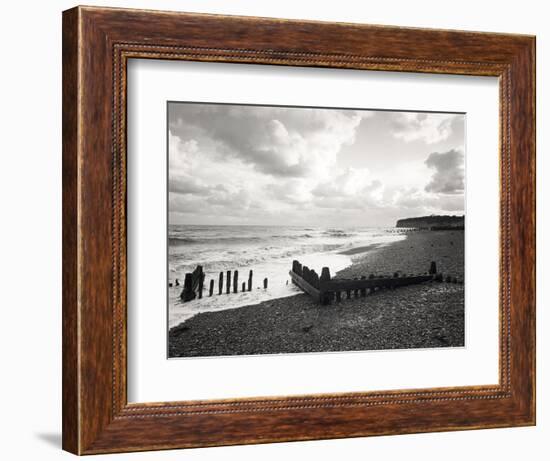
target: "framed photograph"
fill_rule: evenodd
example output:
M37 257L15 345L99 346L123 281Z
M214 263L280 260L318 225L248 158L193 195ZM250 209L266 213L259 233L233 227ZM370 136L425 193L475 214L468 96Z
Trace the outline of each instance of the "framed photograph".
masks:
M63 13L63 448L77 454L85 454L533 425L535 421L535 38L530 36L88 7L77 7Z

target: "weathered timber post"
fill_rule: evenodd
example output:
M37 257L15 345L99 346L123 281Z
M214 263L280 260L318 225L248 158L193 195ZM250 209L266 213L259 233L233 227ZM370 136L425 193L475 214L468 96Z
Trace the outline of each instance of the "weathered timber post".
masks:
M210 298L213 294L214 288L214 280L212 279L210 281L209 294Z
M254 270L250 270L249 272L248 283L248 291L251 291L252 289L253 271Z
M429 275L435 275L437 272L436 262L434 261L432 261L430 265Z
M324 304L330 304L332 300L333 294L330 292L326 292L321 291L322 285L323 283L328 282L329 282L331 278L330 273L330 269L327 267L323 267L322 270L321 275L318 282L319 288L321 292L321 303Z
M199 275L198 286L198 295L199 299L202 299L203 291L203 287L205 276L205 275L202 271Z
M236 293L238 292L238 270L235 270L233 276L233 292Z
M366 295L366 288L361 288L360 292L361 296L361 297L365 297ZM366 278L365 276L361 276L361 280L365 280Z
M220 272L219 275L218 287L219 289L219 295L221 295L223 291L223 272Z
M340 291L336 291L335 293L336 297L336 301L339 302L341 301L341 293Z
M246 290L246 283L244 282L242 282L242 292L245 292Z
M264 290L265 289L269 288L268 287L268 278L264 278L263 283Z
M354 297L358 297L359 289L357 289L357 288L353 290L354 292ZM358 280L356 276L354 279L356 281Z
M230 294L231 286L231 272L229 269L226 273L226 294Z
M330 269L327 267L323 267L322 270L320 278L320 281L329 281L331 280Z
M310 276L311 274L311 283L315 288L319 288L319 277L315 270L312 270Z
M184 284L184 288L180 295L181 300L185 302L189 301L194 299L196 295L193 289L193 274L188 272L185 276Z

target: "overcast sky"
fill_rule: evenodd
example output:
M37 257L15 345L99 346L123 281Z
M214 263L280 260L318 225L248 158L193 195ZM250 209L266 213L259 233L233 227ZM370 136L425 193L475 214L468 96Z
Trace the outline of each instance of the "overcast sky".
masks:
M434 214L462 214L464 210L464 115L447 114L206 104L194 103L170 103L168 116L169 156L169 222L184 224L264 224L324 226L393 226L398 218Z

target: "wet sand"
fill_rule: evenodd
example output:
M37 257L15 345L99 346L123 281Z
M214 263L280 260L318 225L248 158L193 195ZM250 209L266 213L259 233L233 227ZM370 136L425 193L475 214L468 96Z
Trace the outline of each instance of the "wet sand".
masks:
M169 331L169 357L193 357L368 350L449 347L464 346L464 285L447 283L428 282L420 285L409 286L393 290L378 291L365 297L351 298L326 306L321 306L304 294L264 302L260 304L216 312L200 313ZM333 275L338 278L358 277L362 275L399 273L406 274L427 272L432 260L437 262L438 272L464 279L464 231L459 231L410 232L405 240L381 246L369 246L352 249L353 265Z

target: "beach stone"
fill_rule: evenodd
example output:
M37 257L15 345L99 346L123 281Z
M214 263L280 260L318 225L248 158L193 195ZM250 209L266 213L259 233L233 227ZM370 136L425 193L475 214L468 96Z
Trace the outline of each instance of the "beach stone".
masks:
M463 285L431 283L404 286L393 291L384 290L369 298L353 298L343 304L329 308L317 304L309 295L301 294L255 305L197 315L185 321L191 328L174 335L178 330L170 330L169 357L182 357L253 354L395 349L464 346L464 289ZM336 279L351 279L372 273L393 274L399 268L402 278L405 273L422 274L427 268L429 260L436 260L440 272L433 279L443 281L443 273L452 274L459 280L464 279L463 233L456 234L453 249L449 244L449 235L441 232L413 232L405 239L357 256L352 265L332 275ZM309 329L312 319L321 319ZM262 286L258 274L255 284ZM408 249L412 243L415 251Z
M179 325L170 329L170 335L179 335L184 332L189 330L190 328L189 326L183 323Z

